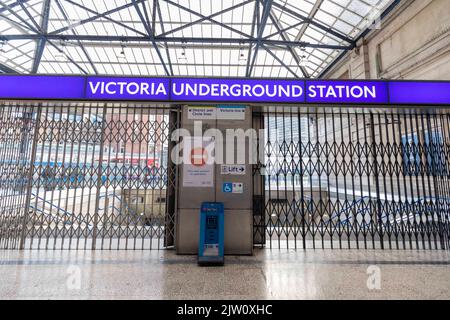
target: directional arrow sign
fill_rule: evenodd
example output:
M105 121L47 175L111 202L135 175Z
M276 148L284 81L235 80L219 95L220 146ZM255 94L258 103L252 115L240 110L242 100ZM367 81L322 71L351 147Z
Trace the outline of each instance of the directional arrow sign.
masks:
M246 173L246 166L244 165L222 165L221 168L221 174L224 175L245 175Z

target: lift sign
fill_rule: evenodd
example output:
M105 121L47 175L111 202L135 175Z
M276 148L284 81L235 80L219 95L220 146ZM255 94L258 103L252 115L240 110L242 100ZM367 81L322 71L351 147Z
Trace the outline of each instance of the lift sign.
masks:
M246 166L244 165L221 165L221 174L224 175L245 175L246 173Z

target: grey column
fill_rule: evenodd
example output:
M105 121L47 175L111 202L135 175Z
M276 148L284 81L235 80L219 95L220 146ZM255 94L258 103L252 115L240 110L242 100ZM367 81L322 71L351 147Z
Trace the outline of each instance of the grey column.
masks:
M252 181L252 165L248 163L249 144L246 138L246 170L245 175L221 175L221 164L215 164L214 177L214 187L208 188L183 187L183 164L179 169L179 181L176 238L176 250L178 254L197 254L199 235L199 220L201 203L206 201L215 202L223 202L225 207L225 254L248 255L253 254L252 194L253 190ZM247 106L245 114L245 120L203 120L203 132L211 128L218 128L223 134L226 138L226 129L241 129L246 130L252 127L251 109ZM234 182L243 183L244 190L242 194L225 193L222 191L223 183L232 183ZM188 119L187 112L188 106L183 106L181 127L187 129L193 134L194 120ZM226 149L224 145L224 159L226 159ZM235 150L238 145L235 140ZM216 144L222 142L216 140Z

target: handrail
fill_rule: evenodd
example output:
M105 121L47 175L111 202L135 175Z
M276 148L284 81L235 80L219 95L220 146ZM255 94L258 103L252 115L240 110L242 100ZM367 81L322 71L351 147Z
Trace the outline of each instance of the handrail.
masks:
M418 198L420 199L406 206L412 205L415 205L424 201L438 199L435 197L427 197L423 198ZM400 217L394 220L398 223L401 221L404 221L412 215L414 213L411 213L404 217ZM413 216L415 217L419 215L423 214L423 212L418 212L420 213L417 213ZM450 198L444 198L441 200L450 201ZM388 217L386 213L385 215L381 217L381 219L386 218ZM395 214L401 210L399 209L392 214ZM389 221L391 222L390 219Z
M110 197L112 194L112 197L119 200L121 204L123 202L122 200L117 194L113 193L105 193L98 198L100 199ZM124 202L125 209L126 209L130 212L135 215L137 213L130 208L126 202ZM120 208L118 208L113 205L108 207L108 208L112 208L120 211L121 212L122 212ZM99 208L99 210L104 210L107 208Z
M365 197L360 198L356 201L350 206L333 215L330 219L330 220L325 223L329 223L334 219L340 216L341 214L346 212L355 206L359 203L366 199L373 199L373 198L369 196L365 196ZM424 197L426 198L421 198L408 205L414 205L431 199L433 200L438 198L435 197ZM410 214L409 214L405 217L400 217L394 220L398 223L399 221L403 221L407 219L412 215ZM338 224L345 224L349 222L353 217L354 216L349 216L348 218L342 221L339 221ZM365 208L357 212L357 214L369 210L369 208ZM395 214L403 209L400 208L395 211L389 215ZM441 199L446 201L450 201L450 198L439 198L439 200ZM389 214L386 214L381 217L381 219L387 218ZM366 227L370 226L370 223L367 223L362 226ZM415 216L422 214L420 213L416 213Z
M67 211L59 207L53 203L33 193L31 193L31 195L47 204L48 204L52 207L56 208L58 213L59 212L62 211L64 215L66 215L74 217L78 220L79 223L85 223L88 227L92 227L90 224L83 219L79 217L76 217L74 214ZM35 209L37 209L36 207Z
M49 216L53 219L56 219L58 223L61 222L66 225L71 225L71 222L67 221L60 221L62 220L61 218L57 216L53 216L49 213L48 213L43 210L38 208L33 205L30 205L30 208L34 209L36 211L40 212L46 216L46 217L50 217Z
M343 209L339 212L334 215L334 216L330 217L330 220L332 220L337 217L353 208L354 207L358 204L362 202L366 199L370 199L370 197L368 196L364 196L355 201L349 206L348 207Z
M56 213L57 212L61 212L65 215L73 217L80 223L85 223L88 227L92 227L92 225L88 223L84 218L77 217L72 213L59 207L53 203L33 193L31 193L32 196L41 201L45 204L49 204L52 207L57 209ZM65 221L57 216L53 216L49 213L44 210L40 209L36 206L30 202L30 207L35 210L44 214L48 217L49 215L53 219L57 219L57 221L66 224L71 224L71 221ZM105 193L102 195L100 195L99 199L112 196L122 202L121 198L117 195L113 193ZM125 207L133 216L137 214L124 202ZM108 208L112 208L122 213L121 209L115 206L111 206ZM99 210L105 210L105 208L99 208Z

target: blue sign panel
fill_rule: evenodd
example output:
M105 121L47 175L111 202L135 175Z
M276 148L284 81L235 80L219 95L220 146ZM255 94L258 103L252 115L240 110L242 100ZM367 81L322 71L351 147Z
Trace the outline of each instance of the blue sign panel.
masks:
M233 184L231 183L223 183L222 191L225 193L232 193L233 191Z
M57 76L34 76L8 75L0 77L0 98L39 99L84 99L85 77Z
M450 105L450 82L405 81L339 80L289 80L267 79L193 78L157 78L62 76L44 76L0 75L0 98L7 99L51 99L94 100L164 101L168 102L249 103L268 103L311 104L408 105Z
M386 82L372 81L324 81L319 80L315 81L306 81L306 103L350 104L388 104L388 92Z
M169 99L170 81L168 78L122 78L100 77L88 77L86 87L85 99L110 100L135 100L166 101Z
M260 102L273 103L277 102L294 103L304 103L305 99L304 94L304 81L286 80L226 79L175 78L172 79L171 96L171 101L203 101L212 102L216 101L231 102Z
M429 104L444 105L450 105L450 82L412 82L408 81L404 82L398 81L389 82L390 104L412 104L425 105Z

